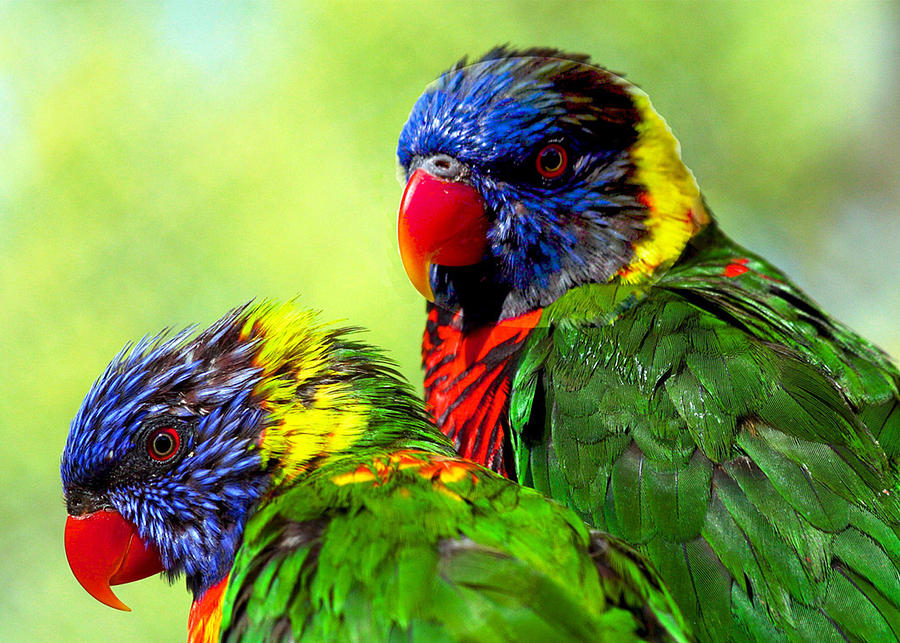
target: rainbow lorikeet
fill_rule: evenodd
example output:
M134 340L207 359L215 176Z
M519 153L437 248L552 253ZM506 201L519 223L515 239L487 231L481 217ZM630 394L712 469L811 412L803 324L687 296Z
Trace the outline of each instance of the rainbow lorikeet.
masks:
M469 66L465 59L438 78L416 102L399 138L398 159L407 181L399 213L399 240L403 263L413 284L430 300L423 349L427 408L462 454L570 505L588 523L635 544L655 564L702 640L893 640L900 637L900 515L897 468L900 446L900 375L883 352L826 314L782 272L720 233L682 159L676 139L640 89L583 57L549 49L514 50L501 46Z
M65 537L67 555L74 574L89 593L110 606L126 609L109 587L163 572L170 580L183 573L194 597L189 626L190 641L357 640L491 641L685 639L677 609L655 574L629 546L590 530L569 510L474 463L457 457L445 437L425 419L424 408L379 352L287 305L260 304L236 309L192 339L190 332L144 340L117 356L93 386L73 422L60 467L68 512Z

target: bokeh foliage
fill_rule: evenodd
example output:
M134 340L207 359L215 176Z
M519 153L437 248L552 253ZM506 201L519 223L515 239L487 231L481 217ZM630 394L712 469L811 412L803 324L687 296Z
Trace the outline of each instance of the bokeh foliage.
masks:
M827 308L896 355L900 354L900 217L900 97L897 5L886 2L822 3L788 2L706 3L412 2L214 3L0 3L0 384L0 552L0 640L181 640L190 602L181 582L172 587L154 578L119 589L135 613L121 614L97 603L78 587L64 560L58 462L69 421L94 378L123 343L164 327L210 322L230 307L254 297L293 297L333 318L368 327L370 340L385 346L414 381L420 380L416 356L424 306L403 276L394 241L394 215L400 192L394 169L395 136L424 84L466 52L475 55L498 43L553 45L584 52L645 87L682 142L685 156L727 232L786 268Z

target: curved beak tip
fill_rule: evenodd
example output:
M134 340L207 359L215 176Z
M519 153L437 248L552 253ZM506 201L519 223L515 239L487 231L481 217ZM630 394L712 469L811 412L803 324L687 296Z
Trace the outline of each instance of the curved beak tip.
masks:
M81 516L68 516L65 529L65 551L71 570L82 587L97 600L111 607L125 611L131 611L111 590L111 585L125 583L147 577L163 570L158 552L153 545L148 545L140 538L134 525L127 521L117 512L104 510Z

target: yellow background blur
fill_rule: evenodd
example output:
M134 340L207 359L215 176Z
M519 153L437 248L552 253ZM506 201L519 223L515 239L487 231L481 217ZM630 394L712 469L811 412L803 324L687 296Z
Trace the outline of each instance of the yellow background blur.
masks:
M395 212L401 189L395 181L395 138L421 88L463 54L478 55L494 44L553 45L587 53L646 89L681 141L684 155L726 231L788 271L832 313L900 356L900 82L900 11L893 3L685 3L415 2L315 2L291 5L179 2L113 4L21 2L0 4L0 530L0 640L184 640L189 598L181 580L172 587L156 577L117 590L135 612L119 613L96 602L77 585L64 559L58 463L70 420L94 378L125 342L166 327L208 322L252 297L288 298L296 294L329 319L344 319L371 329L370 340L387 348L418 386L417 352L424 306L405 278L395 248Z

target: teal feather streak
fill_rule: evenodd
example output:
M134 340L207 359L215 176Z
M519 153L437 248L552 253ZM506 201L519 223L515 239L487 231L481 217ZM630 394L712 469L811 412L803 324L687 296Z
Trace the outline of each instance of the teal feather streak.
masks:
M656 528L658 534L667 539L678 541L692 540L700 534L706 515L706 508L710 495L711 463L698 449L687 465L683 467L672 466L665 462L658 464L649 459L645 465L643 488L645 501L649 508L652 521Z

